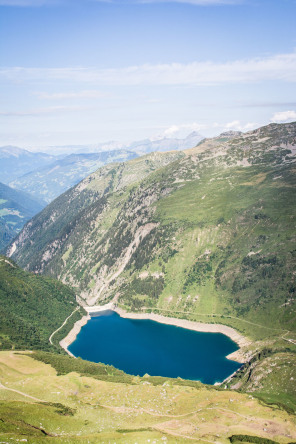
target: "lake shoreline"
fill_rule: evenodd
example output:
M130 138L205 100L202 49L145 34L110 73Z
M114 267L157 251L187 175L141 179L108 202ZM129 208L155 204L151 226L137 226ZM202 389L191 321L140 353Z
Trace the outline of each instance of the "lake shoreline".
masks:
M190 321L185 319L168 317L154 313L132 313L118 307L115 307L111 309L124 318L144 320L150 320L164 324L171 325L199 332L212 333L220 333L226 335L238 345L239 349L225 357L228 359L236 361L243 364L246 360L243 353L241 351L242 348L250 345L251 341L237 332L234 328L221 324L211 324L194 321Z
M76 339L81 330L82 327L87 324L87 323L91 318L91 314L94 314L108 310L114 310L114 305L113 303L109 303L102 306L90 307L83 307L87 313L87 315L84 315L80 320L76 321L74 325L70 331L65 338L62 339L59 343L60 345L68 355L75 358L75 356L68 349L68 348Z
M76 321L73 327L70 331L65 338L62 339L59 343L66 353L72 357L76 358L68 349L68 348L76 339L81 330L82 327L87 324L87 323L91 318L92 317L88 314L84 316L80 319L81 320Z
M233 328L222 324L208 324L195 321L191 321L184 319L168 317L154 313L135 313L129 312L110 303L102 306L90 307L83 307L87 311L87 315L83 316L80 320L76 322L67 336L60 341L60 345L66 352L69 356L76 357L67 349L76 339L82 327L91 319L91 315L95 315L101 312L109 310L113 311L123 318L143 320L150 320L164 324L171 325L199 332L214 333L220 333L226 335L238 345L239 349L227 356L227 359L233 360L243 364L246 360L242 348L251 344L250 340L239 333Z

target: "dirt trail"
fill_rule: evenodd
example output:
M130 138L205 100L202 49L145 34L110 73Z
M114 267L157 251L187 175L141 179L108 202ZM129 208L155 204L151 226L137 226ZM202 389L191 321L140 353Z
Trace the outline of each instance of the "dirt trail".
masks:
M0 382L0 389L2 389L14 392L23 396L31 399L37 402L48 402L44 400L41 400L33 396L27 394L23 392L19 391L15 389L9 388L5 386Z
M211 444L216 444L218 443L214 441L210 441L200 437L195 437L182 434L175 432L174 432L170 429L166 428L166 423L162 423L162 424L152 426L152 428L165 434L185 439L192 440L198 442L207 442Z
M269 327L240 318L234 316L228 315L223 315L224 317L225 318L233 319L263 328L274 331L286 331L286 334L291 333L290 331L282 329ZM153 310L161 311L164 312L173 313L194 314L191 312L165 309L154 307ZM223 314L219 313L198 313L198 316L215 317L221 317L222 315Z
M220 407L208 407L200 408L196 410L182 414L174 415L173 414L159 413L142 408L136 408L121 406L111 406L100 404L101 407L108 409L117 413L139 413L141 412L146 413L152 416L158 417L179 418L184 418L188 416L195 415L195 414L205 410L218 410L233 414L241 417L247 420L253 419L253 417L244 415L237 412L233 410Z
M49 341L52 346L53 344L52 339L55 334L60 330L63 328L63 327L67 322L70 317L78 310L79 310L80 306L78 306L66 319L62 325L57 329L53 332L49 338Z

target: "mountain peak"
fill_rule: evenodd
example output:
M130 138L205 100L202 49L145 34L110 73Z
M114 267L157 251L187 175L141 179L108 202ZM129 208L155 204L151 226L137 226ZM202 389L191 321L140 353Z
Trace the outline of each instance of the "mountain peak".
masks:
M190 132L186 138L187 139L198 137L202 139L203 138L205 138L197 131L192 131L191 134Z

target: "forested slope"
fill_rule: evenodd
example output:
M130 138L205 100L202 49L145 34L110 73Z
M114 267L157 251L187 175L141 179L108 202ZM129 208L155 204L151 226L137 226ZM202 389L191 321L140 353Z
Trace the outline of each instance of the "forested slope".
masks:
M49 337L57 328L59 328L68 316L73 312L77 305L75 295L72 289L68 288L60 282L48 277L44 277L23 271L12 261L4 256L0 256L0 349L30 349L60 351L59 347L50 346ZM82 311L74 314L72 321L81 317ZM60 334L65 335L68 330L70 323ZM58 334L53 342L58 346Z

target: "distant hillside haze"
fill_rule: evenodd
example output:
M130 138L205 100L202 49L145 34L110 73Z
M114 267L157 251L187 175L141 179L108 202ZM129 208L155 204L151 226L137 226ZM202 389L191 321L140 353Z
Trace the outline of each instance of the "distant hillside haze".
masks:
M159 137L149 138L141 140L124 143L117 141L108 141L95 144L75 145L62 145L46 147L42 148L42 151L49 153L55 153L55 155L66 156L71 154L92 153L108 152L111 151L125 150L143 154L155 151L159 152L160 151L181 150L194 147L205 137L195 131L190 133L190 134L183 138L158 136Z
M4 221L2 217L0 217L0 251L6 247L13 239L16 235L18 233L14 230L13 226Z
M161 138L153 140L154 139L148 139L131 143L128 147L132 150L140 154L147 154L151 152L162 152L174 150L182 150L192 148L196 146L204 137L196 132L191 132L187 137L183 139L175 138Z
M13 238L21 229L25 224L30 219L44 208L46 204L45 203L22 191L16 190L0 182L0 250L2 250Z
M0 161L1 165L0 174L0 181L7 184L19 177L35 169L43 167L51 163L57 159L57 156L44 153L40 152L32 152L27 150L12 146L4 146L0 148Z
M170 138L161 138L154 140L149 139L125 144L113 141L94 145L76 146L61 146L46 148L51 154L32 152L11 146L0 148L1 171L0 180L12 187L29 193L36 198L49 203L57 197L103 165L114 162L124 162L146 153L188 149L197 145L203 137L194 131L184 139Z
M37 198L49 203L64 192L75 185L91 173L107 163L116 162L122 162L138 157L136 153L129 151L120 150L116 151L110 151L98 153L72 154L43 167L28 173L9 183L14 188L21 189L31 194Z

